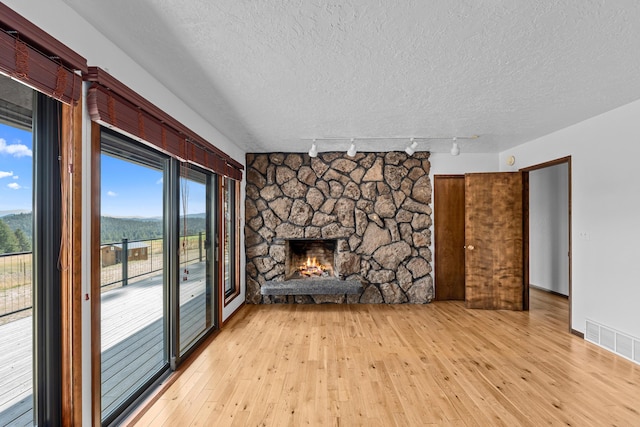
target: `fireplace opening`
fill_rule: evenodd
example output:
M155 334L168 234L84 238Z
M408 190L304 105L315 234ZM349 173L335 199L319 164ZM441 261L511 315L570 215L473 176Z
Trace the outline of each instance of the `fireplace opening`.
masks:
M336 240L318 239L310 240L292 239L286 241L285 276L285 280L296 279L334 278L338 275L335 270L335 255L337 244Z

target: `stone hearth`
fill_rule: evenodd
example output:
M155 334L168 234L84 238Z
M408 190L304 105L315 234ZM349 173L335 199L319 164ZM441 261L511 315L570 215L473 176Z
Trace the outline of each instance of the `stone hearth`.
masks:
M359 281L351 280L347 281L333 278L321 278L317 279L305 280L296 279L284 281L267 281L260 289L262 295L282 295L286 296L305 295L320 295L329 296L353 294L361 294L362 290L362 286Z
M410 157L405 152L373 153L358 153L353 159L342 152L328 152L311 159L307 154L289 153L247 154L246 219L245 231L247 266L247 303L427 303L433 299L433 284L431 276L430 228L431 222L431 186L429 178L429 153L419 152ZM335 295L300 294L295 291L285 292L293 284L274 286L286 281L286 239L331 239L336 241L334 284ZM265 284L277 291L260 291ZM346 293L339 290L341 280L345 285Z

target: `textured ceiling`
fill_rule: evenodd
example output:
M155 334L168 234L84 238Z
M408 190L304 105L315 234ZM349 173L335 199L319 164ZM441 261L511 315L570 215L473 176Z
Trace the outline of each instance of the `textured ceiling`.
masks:
M63 0L231 140L248 151L307 151L311 137L422 136L481 135L477 140L460 142L464 152L499 152L640 98L640 2L633 0L489 0L485 1L417 0L135 0ZM402 150L407 141L358 141L359 149L369 151ZM420 142L420 148L441 152L449 150L450 141ZM347 149L347 141L321 142L321 150Z

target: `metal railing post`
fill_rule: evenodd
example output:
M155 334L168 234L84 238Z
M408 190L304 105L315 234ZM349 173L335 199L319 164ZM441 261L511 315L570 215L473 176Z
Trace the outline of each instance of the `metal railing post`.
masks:
M122 286L127 286L128 284L128 239L123 237L122 244Z

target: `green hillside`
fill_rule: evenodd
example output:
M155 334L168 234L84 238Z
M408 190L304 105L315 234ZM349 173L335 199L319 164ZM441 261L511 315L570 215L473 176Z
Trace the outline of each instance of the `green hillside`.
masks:
M131 241L138 240L142 240L157 239L162 237L163 229L162 219L158 218L120 218L104 216L101 219L101 243L114 243L122 241L124 237ZM32 213L4 215L0 220L15 234L18 229L25 237L28 242L32 241ZM205 231L205 221L204 214L191 214L187 216L187 235L194 235ZM180 234L184 233L183 223L181 219L180 226ZM14 237L8 237L12 242Z

